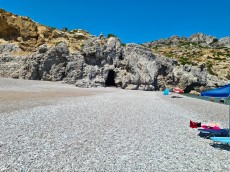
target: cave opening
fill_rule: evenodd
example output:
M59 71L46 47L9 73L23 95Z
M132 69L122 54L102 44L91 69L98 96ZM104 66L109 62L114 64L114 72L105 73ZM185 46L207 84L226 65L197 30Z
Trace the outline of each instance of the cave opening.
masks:
M117 86L115 82L115 72L113 70L109 70L105 84L106 87L114 86L118 87Z
M154 89L155 91L159 91L158 80L157 76L155 76L154 79L153 83Z

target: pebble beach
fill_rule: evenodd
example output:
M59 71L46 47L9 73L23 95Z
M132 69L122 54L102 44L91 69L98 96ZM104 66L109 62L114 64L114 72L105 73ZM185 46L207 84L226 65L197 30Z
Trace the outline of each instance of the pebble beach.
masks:
M0 78L0 171L96 171L101 172L105 171L158 172L194 172L198 171L205 172L230 172L230 146L214 146L211 140L198 136L198 130L189 127L189 120L205 123L218 123L221 128L228 128L228 120L229 109L227 105L181 96L181 98L171 98L171 96L164 96L162 92L152 92L124 90L112 87L102 88L80 88L59 82L35 81Z

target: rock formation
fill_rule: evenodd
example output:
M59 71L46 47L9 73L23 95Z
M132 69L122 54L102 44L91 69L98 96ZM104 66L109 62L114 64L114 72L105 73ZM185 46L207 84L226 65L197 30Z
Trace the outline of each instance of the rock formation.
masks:
M0 10L0 22L2 27L0 27L0 76L35 80L60 81L67 83L74 84L79 87L95 87L114 86L132 90L144 90L148 91L155 90L160 90L166 87L174 87L178 86L188 92L192 90L201 91L213 87L223 85L229 82L228 72L220 77L212 74L207 66L209 63L202 62L198 63L185 63L179 59L171 57L165 49L160 49L162 53L153 50L156 47L172 46L177 47L182 44L187 46L194 43L204 46L223 46L229 43L227 38L219 42L215 37L198 34L194 35L189 38L174 36L166 40L161 40L143 44L144 45L132 44L123 45L118 37L112 36L106 38L102 33L97 37L89 34L89 33L80 29L71 31L66 30L64 31L44 26L34 22L28 18L14 15L3 10ZM225 61L228 67L222 71L229 71L229 62ZM196 52L201 50L193 48L189 51ZM185 53L182 51L178 52L174 50L174 54ZM29 28L29 32L25 32L25 28Z
M219 40L219 45L222 46L229 48L230 48L230 37L228 36L229 37L224 37Z
M193 35L188 39L191 43L192 42L198 43L205 46L210 45L218 41L218 40L217 38L212 36L208 36L202 33L198 33Z
M177 60L181 65L202 66L205 68L210 76L211 80L215 79L217 83L229 82L230 78L230 69L229 65L230 61L230 49L228 48L229 44L229 37L222 38L219 40L212 36L208 36L202 33L198 33L193 35L189 38L174 36L167 39L163 39L143 44L145 46L151 48L154 54L159 54L168 57L168 58Z

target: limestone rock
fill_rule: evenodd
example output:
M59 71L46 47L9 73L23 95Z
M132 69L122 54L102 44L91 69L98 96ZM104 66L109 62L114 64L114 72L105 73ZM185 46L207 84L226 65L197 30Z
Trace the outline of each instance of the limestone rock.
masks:
M208 74L206 69L202 66L196 66L187 65L183 66L179 66L174 68L173 70L174 82L182 89L186 91L184 92L189 92L197 87L201 86L205 86L207 83L207 74Z
M228 36L229 37L224 37L219 40L219 45L230 48L230 37Z
M19 76L18 71L22 68L20 67L24 66L24 63L22 59L22 58L16 55L12 55L7 53L2 53L4 54L0 54L0 77L8 77L19 78Z
M199 33L195 34L191 36L190 35L189 41L197 43L203 43L205 45L209 45L214 43L218 41L218 40L217 38L212 36L208 36L202 33Z
M62 80L64 78L66 62L67 61L66 57L69 53L66 43L59 43L57 46L50 49L47 52L43 53L37 53L33 54L27 58L27 61L25 62L25 66L21 72L20 75L21 78L37 80L41 80L58 81Z
M65 70L65 75L64 82L72 84L75 84L77 80L83 79L83 77L84 71L83 71L85 64L84 58L80 53L77 53L70 55L66 57L67 59L67 64Z
M133 84L138 86L142 84L148 85L152 85L154 81L154 78L157 74L157 68L155 60L155 57L150 50L142 46L135 44L129 44L124 48L124 52L123 54L125 63L126 61L125 68L127 73L131 73L128 75L124 76L123 82L126 82L122 84L124 85L129 84Z
M120 58L121 58L122 54L122 50L121 43L119 39L114 37L110 37L107 41L107 39L101 39L101 37L92 37L92 38L85 41L83 51L85 57L86 63L92 65L96 65L100 66L105 64L106 63L110 64L111 65Z
M8 43L10 44L0 44L0 54L7 53L12 53L21 51L21 50L18 45L14 44L10 43L12 44Z
M203 89L206 90L207 90L222 86L230 83L227 81L220 80L217 76L212 75L208 74L207 77L207 84L205 88Z

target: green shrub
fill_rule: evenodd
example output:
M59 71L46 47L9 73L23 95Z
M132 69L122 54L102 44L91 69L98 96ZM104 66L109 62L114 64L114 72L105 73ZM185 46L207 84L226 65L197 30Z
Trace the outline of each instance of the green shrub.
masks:
M228 74L226 78L229 80L230 80L230 74Z
M166 53L165 56L168 57L172 57L170 58L174 57L174 54L170 52L168 53Z
M217 54L216 52L217 56L224 56L225 54L221 52L217 52Z
M118 37L116 35L112 34L108 34L108 38L113 37Z
M212 71L214 70L207 68L209 69L207 69L210 74L213 75L217 75Z
M208 68L212 68L213 64L209 61L206 63L207 67Z
M125 43L121 43L121 44L124 48L126 45Z
M230 53L226 53L228 54L225 54L228 59L230 57Z
M212 59L217 60L219 61L224 60L224 59L217 57L216 57Z
M185 57L181 57L179 60L182 65L188 64L191 65L192 63L189 59Z
M206 65L207 65L207 71L212 75L217 75L213 72L212 67L213 65L209 60Z
M49 27L52 29L50 30L55 30L57 28L53 27Z
M61 29L63 30L61 31L67 32L69 30L67 29L69 28L65 27Z
M58 44L62 42L63 41L59 41L55 43L55 46L59 45Z
M192 46L197 47L202 47L199 43L193 42L185 42L187 41L179 43L179 46L183 46L188 47Z

